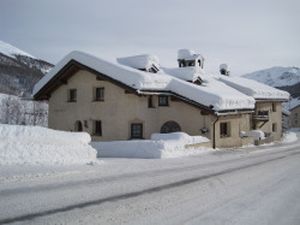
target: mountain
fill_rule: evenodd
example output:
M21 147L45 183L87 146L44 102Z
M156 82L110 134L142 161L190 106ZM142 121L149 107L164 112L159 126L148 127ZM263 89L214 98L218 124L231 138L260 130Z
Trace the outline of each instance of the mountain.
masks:
M296 67L272 67L272 68L261 70L251 73L243 75L243 77L244 77L258 81L266 84L286 91L290 93L291 95L291 99L287 105L286 103L286 107L289 109L293 108L298 105L300 105L300 68Z
M40 59L38 59L31 55L7 43L0 41L0 93L3 93L15 95L23 97L28 97L31 95L32 89L35 83L45 75L53 66L52 64Z

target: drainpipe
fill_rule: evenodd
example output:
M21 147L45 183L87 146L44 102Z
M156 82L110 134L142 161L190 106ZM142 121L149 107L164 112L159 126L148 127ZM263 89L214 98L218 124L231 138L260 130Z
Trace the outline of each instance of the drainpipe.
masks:
M216 136L215 138L216 134L215 129L215 125L219 118L217 115L215 122L214 120L213 125L213 147L215 150L216 146Z

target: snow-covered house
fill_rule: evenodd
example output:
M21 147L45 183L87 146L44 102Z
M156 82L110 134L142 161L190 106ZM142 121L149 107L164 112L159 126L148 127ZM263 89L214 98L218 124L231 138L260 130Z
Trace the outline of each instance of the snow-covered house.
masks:
M290 109L290 118L289 116L290 127L297 128L299 128L300 126L300 105L297 105Z
M245 94L254 98L256 103L255 104L255 112L251 116L251 128L257 130L261 130L265 133L265 137L270 140L268 141L279 140L282 136L282 103L288 101L289 97L289 93L269 86L253 80L248 79L241 77L231 77L220 75L218 79L233 88Z
M240 134L252 130L251 118L255 108L255 101L253 97L245 94L213 76L209 76L203 72L203 57L192 52L181 50L178 55L179 68L172 69L160 68L158 58L153 56L143 55L121 58L112 62L98 58L82 52L72 52L63 59L44 77L35 85L33 95L36 100L49 100L49 127L60 130L85 131L91 134L94 140L102 141L134 139L138 138L149 139L152 133L182 131L192 135L203 135L210 139L213 147L227 147L238 146L253 142L252 138Z

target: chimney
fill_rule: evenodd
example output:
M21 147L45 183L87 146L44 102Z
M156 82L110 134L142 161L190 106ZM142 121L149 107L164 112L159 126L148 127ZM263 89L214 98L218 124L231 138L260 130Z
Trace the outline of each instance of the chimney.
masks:
M229 76L230 74L230 70L229 72L228 65L226 64L221 64L219 67L220 74L222 75Z
M204 57L201 56L203 55L197 54L193 51L188 49L179 49L178 52L177 59L179 67L198 67L203 68L204 61Z

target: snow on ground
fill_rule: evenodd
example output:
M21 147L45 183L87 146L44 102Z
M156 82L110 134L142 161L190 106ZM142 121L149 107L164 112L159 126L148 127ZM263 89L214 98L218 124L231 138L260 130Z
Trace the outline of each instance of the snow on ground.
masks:
M13 125L8 125L0 124L0 165L29 164L58 164L62 165L73 164L81 164L90 163L96 160L96 151L88 144L91 140L90 135L86 133L74 133L54 130L40 127Z
M99 157L111 157L134 158L172 158L206 153L213 150L210 148L205 147L191 148L186 148L186 145L198 144L202 143L209 142L209 139L201 136L190 136L185 133L181 132L175 132L177 133L163 134L152 134L151 140L138 140L122 141L100 142L92 142L92 146L97 149Z
M16 58L14 57L17 55L21 55L33 58L36 58L31 55L11 45L0 40L0 51L1 53L10 57Z
M284 133L283 136L282 143L289 143L296 142L298 140L297 133L292 131L288 131Z
M212 225L221 224L266 225L299 224L300 220L299 213L300 208L299 167L299 142L269 147L256 147L252 149L219 150L212 153L198 156L158 160L154 159L103 159L104 163L91 166L85 165L61 168L53 167L44 168L36 167L31 169L25 166L19 167L12 172L9 166L0 166L0 224L72 224L76 225L91 224L184 224L199 224Z

